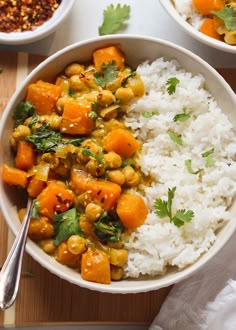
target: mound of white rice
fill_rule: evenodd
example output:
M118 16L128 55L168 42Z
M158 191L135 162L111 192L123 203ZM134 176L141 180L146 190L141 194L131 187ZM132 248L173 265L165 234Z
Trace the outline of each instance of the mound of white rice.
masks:
M145 85L146 94L131 106L131 110L126 119L126 125L131 128L143 145L140 157L140 165L143 173L152 177L152 185L144 188L144 197L150 211L145 223L131 234L126 246L129 250L129 256L126 274L131 277L137 277L141 274L155 275L164 273L168 266L176 266L181 269L195 262L199 256L209 249L216 239L215 231L229 219L228 208L231 204L236 191L236 163L234 159L236 152L236 137L231 124L208 91L204 89L204 77L200 75L194 76L190 73L180 69L176 61L165 61L162 57L150 64L144 63L138 67L137 71L141 76ZM167 201L168 189L176 188L175 196L173 202L173 213L180 209L192 210L194 214L193 219L179 228L167 218L160 219L154 212L154 203L157 197ZM180 81L172 95L168 94L166 81L174 76ZM201 155L212 148L215 150L211 156L214 161L212 166L206 167L206 159ZM185 122L173 121L175 115L183 113L183 108L191 116ZM180 136L183 142L182 146L175 143L168 134L169 129ZM196 174L189 173L185 163L186 160L191 160L193 170L203 169L200 173ZM148 119L147 112L151 114Z
M199 29L199 28L203 22L204 18L197 12L193 4L193 1L191 0L173 0L173 3L177 11L183 18L185 20L193 26L194 28Z

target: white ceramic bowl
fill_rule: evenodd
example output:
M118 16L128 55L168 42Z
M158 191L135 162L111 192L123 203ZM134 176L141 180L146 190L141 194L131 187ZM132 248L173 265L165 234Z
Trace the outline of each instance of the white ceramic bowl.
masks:
M44 38L54 32L57 28L64 20L68 15L74 4L75 0L62 0L60 5L54 13L52 17L40 26L39 26L34 30L31 31L15 32L8 33L0 32L0 44L17 45L26 44L37 41Z
M192 26L186 21L184 19L177 11L174 6L172 2L172 0L159 0L161 4L165 10L176 23L186 32L191 36L197 40L208 46L230 53L235 53L236 55L236 46L232 45L230 45L222 41L217 40L206 35L196 29Z
M127 63L134 68L146 59L152 61L159 57L164 57L169 60L174 58L178 60L181 66L194 74L199 73L203 74L206 79L206 87L229 117L232 123L236 126L236 117L235 113L236 99L234 92L220 75L208 64L200 58L189 51L171 43L163 40L146 37L127 35L114 35L101 37L74 44L65 48L51 56L39 65L26 79L18 90L14 93L3 114L0 125L0 139L1 143L0 154L0 169L3 162L9 163L13 161L9 146L9 140L12 130L12 111L16 104L25 97L28 84L39 79L49 80L54 77L68 64L74 61L86 62L92 59L91 56L93 50L97 48L113 44L119 44L126 57ZM113 293L133 293L150 291L165 287L180 281L189 276L203 266L219 251L229 239L235 230L236 224L235 218L236 210L236 202L231 209L232 219L221 229L217 235L217 239L212 248L199 259L196 263L181 271L172 271L163 276L149 279L123 280L119 282L112 282L111 285L104 285L85 281L81 278L80 274L69 268L57 262L52 258L41 250L34 242L29 239L26 246L28 253L45 268L62 278L77 285L94 290ZM16 206L19 202L20 196L13 195L11 189L4 184L0 178L0 205L4 216L11 230L15 235L19 227L19 221L16 210Z

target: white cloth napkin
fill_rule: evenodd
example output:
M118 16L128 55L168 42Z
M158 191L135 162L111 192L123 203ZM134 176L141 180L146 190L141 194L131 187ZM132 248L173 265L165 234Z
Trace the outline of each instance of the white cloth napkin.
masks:
M187 279L173 286L160 311L149 328L149 330L236 330L236 232L230 240L220 252L201 270Z

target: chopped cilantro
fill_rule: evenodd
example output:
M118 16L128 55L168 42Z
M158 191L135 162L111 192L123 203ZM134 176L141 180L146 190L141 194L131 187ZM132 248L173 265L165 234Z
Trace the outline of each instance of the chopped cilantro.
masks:
M171 77L173 78L169 78L166 83L167 87L168 94L171 95L175 93L177 85L178 85L180 81L175 77Z
M101 73L97 71L94 74L94 78L95 76L94 82L99 86L103 88L105 88L107 83L111 82L111 81L115 80L118 74L118 68L115 61L114 60L109 62L108 63L108 64L103 63L101 66Z
M116 32L124 25L125 21L129 19L130 15L130 7L129 5L125 5L122 7L119 3L116 7L112 4L110 4L103 12L103 22L101 26L99 26L99 35L103 35L112 34Z
M160 199L161 198L155 200L154 207L154 213L161 218L163 218L168 217L172 223L173 222L178 228L182 226L187 222L191 221L194 216L194 212L191 210L187 210L183 209L177 210L177 211L173 217L172 210L172 202L174 198L176 189L176 187L171 188L173 189L168 188L168 199L167 201Z
M214 148L212 148L208 150L207 151L202 153L201 156L204 158L208 157L208 156L213 154L214 152Z
M195 174L195 175L199 174L202 170L203 169L199 169L195 171L192 169L192 163L191 159L187 159L189 160L185 160L185 164L187 169L190 174Z
M146 112L142 112L141 115L145 118L150 118L154 116L159 114L159 112L157 111L150 111L152 112L144 111Z
M230 31L236 31L236 8L231 7L229 6L225 6L222 10L218 11L211 11L211 13L224 21L226 29Z
M174 116L173 121L176 122L178 121L181 122L187 121L190 117L190 114L186 113L186 107L183 107L183 112L178 114Z
M171 139L177 144L181 146L183 145L183 141L181 137L180 139L179 135L178 137L177 134L171 131L168 131L168 134Z
M119 221L115 221L106 213L108 212L104 212L100 218L95 222L94 223L95 231L94 231L98 238L102 240L102 241L117 242L120 240L122 232L123 232L124 228L121 222Z
M13 111L13 118L15 122L14 123L14 128L22 124L24 124L24 122L27 118L32 116L34 113L35 108L34 107L32 103L28 101L24 102L22 101L18 103L16 107Z
M212 148L210 149L200 155L204 158L206 158L205 166L208 168L209 167L211 167L215 165L215 161L213 157L212 156L213 152L214 154L214 148Z
M90 156L90 157L95 159L96 160L101 164L104 164L103 157L100 156L94 153L89 149L87 148L83 148L82 150L82 154L85 155Z
M52 217L54 225L54 234L55 232L54 244L57 246L62 242L66 240L72 235L78 235L82 236L82 232L80 227L79 224L79 215L76 210L77 209L73 208L67 211Z
M98 116L97 113L98 107L96 102L95 102L91 104L92 108L92 110L89 114L88 116L94 121L96 120Z
M39 210L40 206L40 202L38 201L36 200L38 199L34 199L33 201L33 205L31 213L32 218L37 219L41 218L40 217Z
M126 87L125 86L129 78L135 76L137 74L136 71L133 71L122 80L121 85L122 87Z

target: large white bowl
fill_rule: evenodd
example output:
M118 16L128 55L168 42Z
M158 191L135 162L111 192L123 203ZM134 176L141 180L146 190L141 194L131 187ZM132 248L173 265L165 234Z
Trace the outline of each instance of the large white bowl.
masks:
M236 98L234 93L230 87L225 81L213 68L200 58L189 51L171 43L163 40L145 37L128 35L115 35L113 36L105 36L74 44L54 54L39 65L26 79L18 90L14 93L3 114L0 125L0 139L1 143L0 154L0 169L3 162L7 163L12 162L12 156L10 151L9 142L10 135L12 131L12 112L17 103L25 97L27 85L39 79L50 80L64 68L68 64L74 61L86 62L92 59L91 57L92 51L96 48L102 47L113 44L119 44L126 57L127 63L134 68L146 59L152 61L159 57L164 57L169 60L174 58L178 60L181 66L194 74L199 73L203 74L206 79L206 87L215 98L224 111L229 117L232 123L236 126L236 117L235 113L236 103ZM29 254L44 267L53 273L66 280L82 287L104 292L117 293L133 293L150 291L169 286L184 279L192 274L207 263L224 245L229 239L235 230L236 224L235 218L236 212L236 204L234 204L230 211L232 216L231 220L221 229L217 235L217 239L211 249L206 253L195 263L182 271L172 271L163 276L149 279L125 280L118 282L112 282L111 285L106 285L89 282L83 280L79 273L57 262L44 252L32 241L28 239L26 247ZM16 206L19 202L20 196L13 195L8 187L0 180L0 205L4 216L11 230L15 235L19 227L19 221L16 210Z
M61 3L51 18L41 25L34 30L30 31L16 32L7 33L3 32L0 32L0 44L6 44L13 45L26 44L37 41L44 38L54 32L58 27L65 19L68 15L74 4L75 0L62 0Z
M230 45L222 41L217 40L206 35L196 29L192 26L178 13L173 4L172 0L159 0L161 4L165 10L170 16L180 27L192 37L197 40L208 46L230 53L235 53L236 55L236 46L232 45Z

